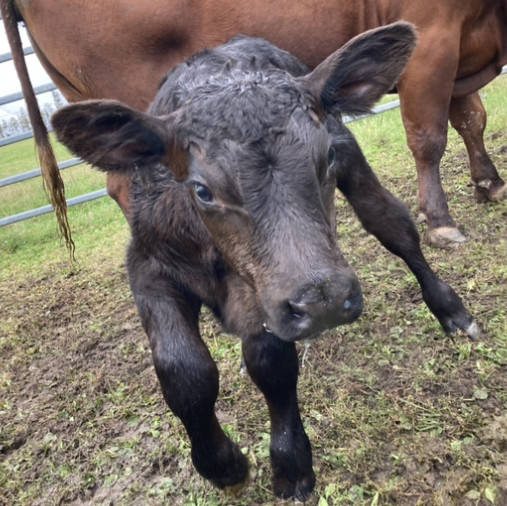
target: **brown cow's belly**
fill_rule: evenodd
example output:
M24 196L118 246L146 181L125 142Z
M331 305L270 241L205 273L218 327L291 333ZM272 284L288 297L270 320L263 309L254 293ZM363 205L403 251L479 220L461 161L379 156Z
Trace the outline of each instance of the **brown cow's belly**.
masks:
M453 91L453 97L461 97L473 93L486 85L490 82L501 72L502 68L493 63L490 63L484 67L478 72L468 75L461 76L456 79Z

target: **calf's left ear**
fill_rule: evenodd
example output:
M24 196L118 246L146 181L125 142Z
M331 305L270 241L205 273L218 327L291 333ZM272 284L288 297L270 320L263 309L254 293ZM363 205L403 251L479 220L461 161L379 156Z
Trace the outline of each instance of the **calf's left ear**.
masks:
M403 71L417 44L417 35L412 24L404 22L398 22L390 25L367 31L351 40L321 63L309 74L300 78L328 112L340 112L350 114L361 114L369 111L376 101L392 89Z
M108 172L128 173L138 168L156 163L166 163L170 155L171 148L175 143L174 138L171 134L171 117L158 118L136 110L116 101L106 100L94 100L69 105L56 112L52 118L52 125L58 139L74 153L101 170Z

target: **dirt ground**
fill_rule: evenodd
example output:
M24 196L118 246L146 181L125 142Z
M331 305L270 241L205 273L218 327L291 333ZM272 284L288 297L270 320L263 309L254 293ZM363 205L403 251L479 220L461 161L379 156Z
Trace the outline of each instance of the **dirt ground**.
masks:
M484 333L478 343L470 343L464 336L446 337L422 302L417 284L402 264L362 231L341 199L339 204L341 245L361 279L367 306L359 322L342 328L310 348L300 379L300 402L305 425L312 442L318 485L313 504L474 505L507 504L507 443L506 220L507 204L477 206L465 184L466 159L460 153L447 160L451 205L469 240L462 248L446 251L424 250L441 277L452 284L479 321ZM264 402L247 377L240 374L241 350L239 340L222 334L218 325L205 311L202 316L202 332L222 373L217 413L228 434L239 443L251 462L251 481L239 498L226 497L197 475L191 465L188 442L181 425L166 409L154 374L148 345L130 295L121 246L117 257L89 258L71 272L65 263L53 265L37 276L3 275L0 290L2 321L0 328L0 505L110 504L279 504L270 492L269 423ZM506 175L507 135L496 135L494 159ZM414 205L414 189L393 179L388 185Z

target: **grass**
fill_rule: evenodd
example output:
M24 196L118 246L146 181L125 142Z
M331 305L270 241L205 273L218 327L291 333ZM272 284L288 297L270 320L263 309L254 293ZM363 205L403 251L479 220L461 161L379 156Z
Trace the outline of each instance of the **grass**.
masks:
M56 222L52 213L8 226L0 229L0 269L30 269L62 260L66 253L58 237ZM84 262L96 252L97 248L103 248L103 241L106 236L112 244L126 244L129 233L128 227L118 206L109 198L102 198L94 201L69 208L69 218L78 254L78 262ZM24 182L1 188L0 216L4 217L46 205L47 201L41 178L35 178ZM31 139L22 142L4 147L1 152L2 162L0 170L0 179L39 167ZM103 188L106 183L105 175L84 164L62 171L67 199ZM69 159L72 155L61 145L54 142L57 159L61 161ZM116 254L123 255L122 249Z
M217 412L226 431L241 447L251 462L251 482L239 498L227 497L198 476L191 466L188 440L180 423L166 409L154 374L148 343L139 323L126 278L123 258L129 230L115 202L106 198L69 209L79 263L72 267L57 235L53 216L48 215L0 229L0 296L2 311L0 322L0 504L11 504L226 505L281 504L270 494L269 425L265 403L247 377L240 376L241 346L237 339L225 335L207 311L202 313L201 331L220 370L221 380ZM454 216L470 240L458 249L445 251L423 248L430 263L444 280L450 282L476 317L484 332L480 342L472 343L460 336L447 338L421 301L417 284L400 261L388 253L362 230L343 198L336 198L342 250L359 275L365 296L365 311L360 320L335 332L310 348L300 378L300 402L305 426L311 440L318 483L314 505L501 505L507 502L507 357L506 282L507 274L506 203L478 205L473 200L463 145L452 131L441 175ZM415 217L416 177L397 110L350 125L382 182L408 205ZM485 142L500 172L506 176L507 122L507 77L501 77L482 92L490 118ZM0 189L0 216L44 204L40 180ZM1 149L0 178L37 167L32 146L29 142ZM103 176L86 167L64 171L69 197L103 186ZM59 159L69 155L58 147Z

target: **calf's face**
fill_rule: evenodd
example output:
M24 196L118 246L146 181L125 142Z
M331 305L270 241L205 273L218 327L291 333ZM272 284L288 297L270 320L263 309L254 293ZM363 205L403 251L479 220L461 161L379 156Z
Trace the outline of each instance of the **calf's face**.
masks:
M343 164L340 153L346 143L353 141L336 113L362 113L393 86L411 54L415 43L415 35L409 24L399 23L363 34L332 55L308 75L296 78L277 68L257 68L251 63L234 62L217 75L212 75L205 86L197 87L189 100L175 111L152 110L153 114L142 113L113 101L93 101L68 106L54 115L53 125L59 139L77 154L102 170L120 172L141 171L149 178L150 172L163 166L173 173L175 181L187 187L197 213L229 265L257 293L263 314L265 328L285 340L312 339L327 329L355 320L362 310L362 298L357 278L340 253L337 243L333 201L337 171L355 170L352 163Z
M333 203L336 184L336 154L333 137L326 127L325 118L320 118L307 98L290 88L290 94L284 93L283 87L276 86L274 77L265 91L257 85L238 95L229 92L212 97L213 104L195 104L197 111L215 110L220 105L231 111L250 111L247 117L237 119L246 122L247 133L231 126L228 120L223 131L213 114L202 130L211 136L199 140L188 131L185 136L190 142L184 179L199 215L227 262L257 293L263 309L265 327L281 338L286 340L309 338L337 325L350 322L359 316L362 305L361 291L356 276L344 259L337 245ZM177 131L182 130L189 119L184 117ZM279 102L285 103L280 115ZM282 84L288 79L283 75Z

